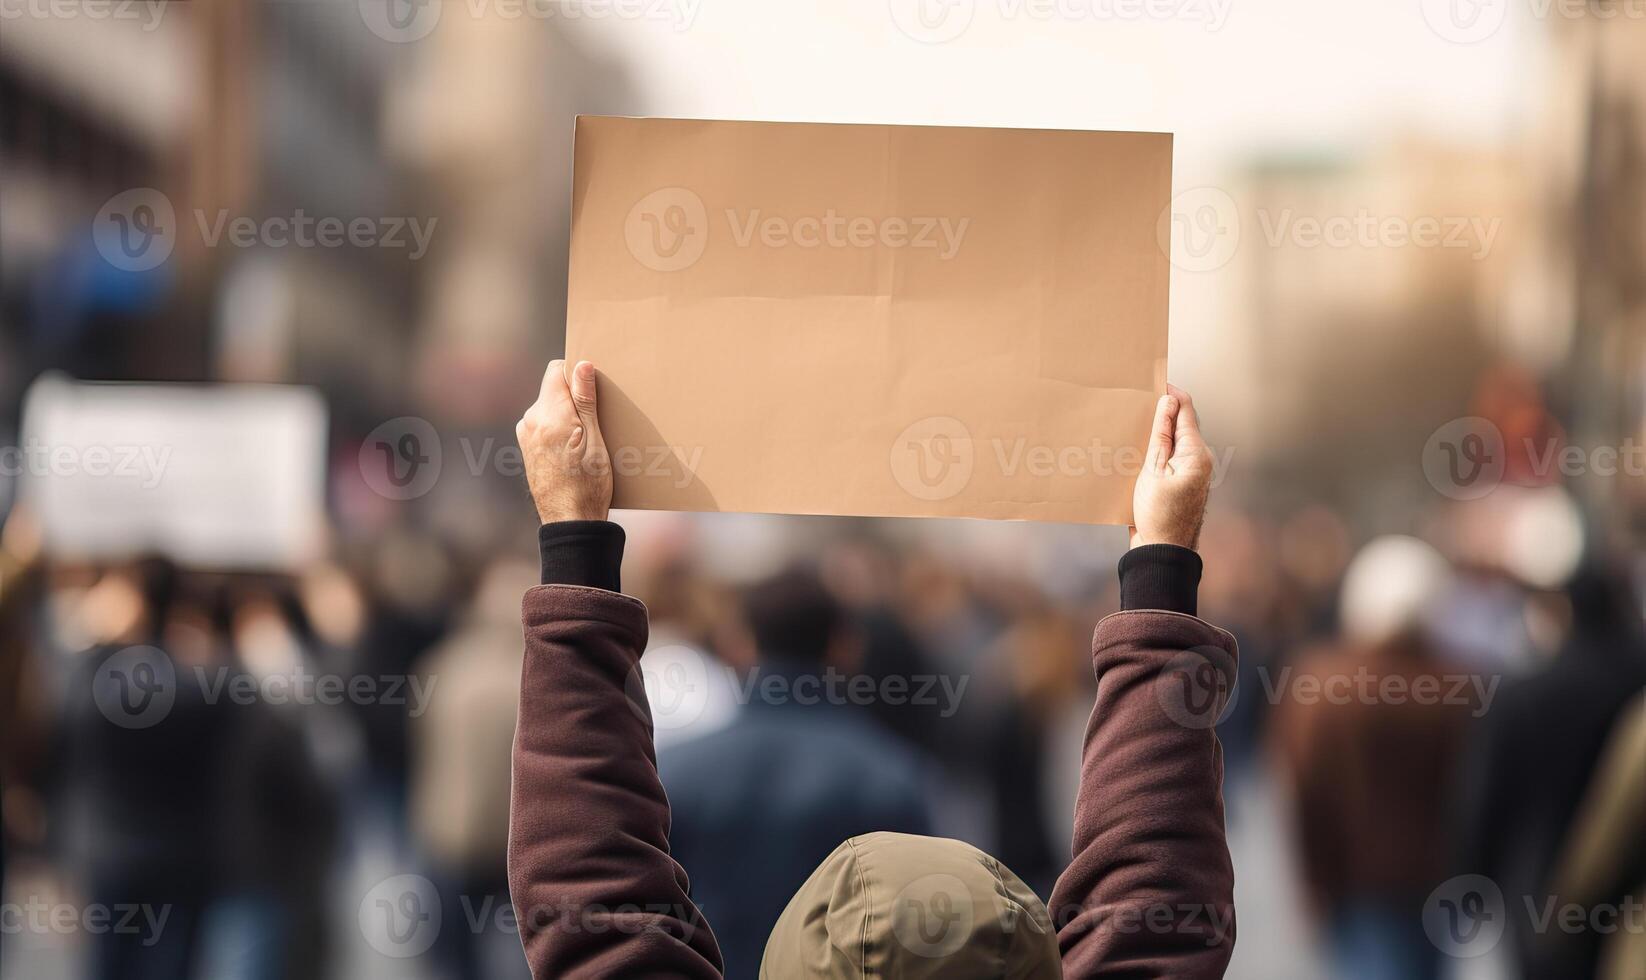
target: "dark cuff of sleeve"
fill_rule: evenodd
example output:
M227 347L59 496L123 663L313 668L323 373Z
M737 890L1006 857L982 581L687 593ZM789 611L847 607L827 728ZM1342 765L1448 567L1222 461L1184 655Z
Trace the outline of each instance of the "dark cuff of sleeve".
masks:
M1203 568L1201 557L1193 550L1170 544L1150 544L1131 549L1120 560L1119 569L1122 610L1164 610L1197 615L1197 591Z
M622 527L609 521L573 520L543 524L539 531L541 567L541 583L545 585L576 585L621 592L620 572L625 536Z

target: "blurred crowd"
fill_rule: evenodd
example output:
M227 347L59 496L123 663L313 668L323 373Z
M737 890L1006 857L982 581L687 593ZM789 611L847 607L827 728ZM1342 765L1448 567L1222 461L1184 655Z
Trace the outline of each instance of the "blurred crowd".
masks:
M1 652L8 976L169 977L518 976L524 967L505 909L508 770L521 659L519 596L536 581L529 520L515 530L525 546L487 557L431 532L403 529L289 575L201 572L155 557L98 565L53 561L24 508L5 521ZM1316 950L1330 976L1420 978L1497 945L1523 977L1638 977L1646 851L1639 833L1646 663L1639 584L1618 556L1583 541L1575 503L1559 488L1503 487L1487 501L1437 507L1421 536L1358 537L1332 509L1316 503L1277 517L1218 500L1205 532L1201 615L1239 637L1240 680L1221 721L1237 875L1271 875L1241 854L1243 821L1280 819L1304 917L1290 923L1243 904L1242 942ZM1039 526L629 514L625 588L649 603L653 630L643 678L674 813L673 845L725 949L731 976L752 976L782 902L841 838L881 828L959 837L995 854L1043 894L1066 862L1080 737L1094 694L1087 638L1093 622L1118 608L1111 537ZM440 904L435 929L375 929L376 901ZM1161 678L1161 697L1195 697L1196 677ZM1542 545L1529 559L1497 544L1528 534ZM64 923L56 909L96 910L110 921Z

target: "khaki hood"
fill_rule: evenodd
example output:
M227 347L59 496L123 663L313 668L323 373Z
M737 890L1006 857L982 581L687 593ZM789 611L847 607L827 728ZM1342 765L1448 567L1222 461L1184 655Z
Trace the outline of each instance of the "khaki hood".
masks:
M760 973L762 980L806 978L989 980L1053 980L1062 976L1057 939L1043 902L1015 875L991 856L959 841L891 833L875 833L849 839L822 862L790 901L768 940Z

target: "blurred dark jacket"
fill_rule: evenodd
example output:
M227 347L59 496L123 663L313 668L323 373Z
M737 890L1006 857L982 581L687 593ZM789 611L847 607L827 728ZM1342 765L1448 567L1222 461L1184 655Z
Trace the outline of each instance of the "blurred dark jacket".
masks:
M1456 681L1414 640L1406 639L1371 651L1351 649L1325 651L1303 657L1274 711L1272 733L1278 756L1292 783L1305 880L1318 911L1329 914L1353 900L1374 899L1419 903L1447 874L1449 853L1444 831L1448 825L1448 802L1470 716L1478 710L1475 687L1456 688ZM1304 681L1316 682L1353 693L1348 697L1302 697ZM1410 696L1413 681L1433 677L1438 696L1420 699ZM1402 698L1376 696L1382 684L1405 683ZM1366 676L1371 696L1363 696L1356 678Z
M359 646L358 675L380 683L382 678L400 678L410 676L418 659L446 633L447 623L441 611L412 612L394 603L379 599L372 603L370 616ZM368 764L375 779L379 781L378 789L389 794L389 800L397 816L406 803L404 797L409 771L408 747L409 707L402 699L373 698L352 703L362 727Z
M232 704L233 725L218 782L223 799L218 835L220 888L228 894L263 901L257 933L273 940L263 952L287 980L316 980L323 977L330 948L330 923L326 906L326 887L337 849L341 819L340 794L324 774L303 723L310 706L274 704L259 700Z
M1582 572L1570 588L1573 611L1573 634L1552 664L1533 675L1505 685L1471 737L1459 833L1458 873L1484 874L1499 885L1511 910L1524 910L1527 899L1540 906L1548 897L1553 866L1609 736L1625 705L1646 685L1646 657L1642 653L1638 618L1622 585L1627 579L1593 569ZM1527 978L1589 976L1599 943L1591 941L1580 963L1566 959L1576 947L1568 943L1557 962L1546 962L1547 948L1536 941L1530 916L1518 913L1507 920L1520 957L1522 974Z
M108 685L108 673L99 679L99 670L123 648L107 647L86 653L77 667L66 708L59 779L63 789L73 795L79 853L100 900L135 902L159 896L203 897L215 889L221 871L217 843L224 823L225 797L219 777L225 770L234 725L232 704L211 696L196 671L179 668L174 671L174 702L162 713L119 724L104 712L95 699L96 684Z
M691 874L692 898L711 920L725 960L727 977L752 977L757 973L770 932L792 896L824 859L847 838L878 831L921 835L929 831L923 796L924 778L918 758L872 723L865 713L846 705L769 703L756 696L727 728L659 751L659 770L672 810L671 852ZM787 673L780 668L763 670L760 677Z

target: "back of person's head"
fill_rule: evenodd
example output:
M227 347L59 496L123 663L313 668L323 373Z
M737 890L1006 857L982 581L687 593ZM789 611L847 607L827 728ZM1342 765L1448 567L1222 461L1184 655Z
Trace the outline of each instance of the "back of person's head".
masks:
M760 972L760 979L886 977L901 980L1051 980L1062 976L1058 943L1048 912L1033 891L999 861L971 846L955 840L875 832L846 841L818 866L787 906L769 937Z
M1432 546L1412 536L1388 535L1371 540L1355 555L1345 574L1340 601L1343 626L1348 640L1368 648L1377 648L1417 635L1438 603L1444 600L1453 580L1450 565Z
M816 574L803 568L791 568L753 586L746 592L743 603L744 614L760 659L766 661L774 660L806 665L820 665L829 659L835 644L846 628L844 608L826 588Z

